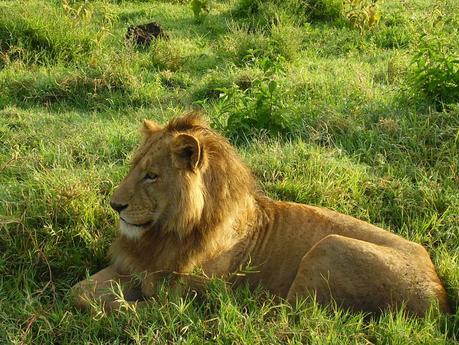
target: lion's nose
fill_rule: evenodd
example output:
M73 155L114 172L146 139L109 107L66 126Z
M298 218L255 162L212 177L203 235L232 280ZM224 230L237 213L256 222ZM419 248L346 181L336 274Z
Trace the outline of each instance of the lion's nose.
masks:
M110 205L113 209L119 213L129 205L125 204L120 204L110 201Z

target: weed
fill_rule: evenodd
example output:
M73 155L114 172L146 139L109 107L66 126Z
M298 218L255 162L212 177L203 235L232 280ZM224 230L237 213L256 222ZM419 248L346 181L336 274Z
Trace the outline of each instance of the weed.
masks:
M357 28L362 32L365 30L371 29L379 23L381 15L380 11L378 6L379 4L378 0L345 0L343 3L343 8L344 14L347 19L351 24L353 26Z
M253 1L249 0L240 0L234 12L235 16L241 19L248 28L248 31L268 31L273 24L277 24L280 20L287 19L291 16L282 5L282 3L276 0L265 1L255 0Z
M285 111L287 107L287 102L285 97L286 89L281 90L276 77L283 73L280 57L277 61L273 61L268 58L256 58L256 51L246 58L263 71L262 77L256 79L251 82L251 87L244 90L235 84L229 88L224 88L220 89L221 95L219 107L220 111L220 117L226 117L226 122L223 126L224 131L230 136L235 138L241 135L249 135L265 131L272 134L284 134L290 129L290 125L285 115ZM222 123L218 126L222 127Z
M255 28L259 27L264 28L287 22L299 24L303 24L307 21L339 22L343 16L355 27L359 28L362 31L373 27L380 21L380 11L376 0L306 0L302 1L296 0L279 1L279 0L262 1L258 0L254 1L240 0L235 14L243 18L248 18L251 26Z
M210 0L191 0L190 5L194 15L195 19L197 22L201 22L210 11Z
M445 39L423 35L420 41L420 46L417 52L413 57L412 62L412 81L415 87L438 105L456 103L459 101L459 56Z

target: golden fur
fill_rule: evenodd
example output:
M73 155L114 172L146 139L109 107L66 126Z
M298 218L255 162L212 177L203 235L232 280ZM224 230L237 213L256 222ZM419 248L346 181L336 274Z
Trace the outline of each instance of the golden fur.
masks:
M154 295L157 279L165 275L184 282L192 288L199 289L205 287L206 279L188 274L197 267L208 276L218 276L235 283L244 282L254 287L260 284L274 293L289 300L304 296L313 295L323 304L333 299L343 306L351 309L375 312L405 304L408 311L422 316L433 301L444 311L449 310L446 294L427 253L423 247L365 222L325 209L293 203L274 201L265 197L257 190L255 180L229 143L212 129L195 113L171 120L164 128L146 119L142 130L144 139L133 159L130 171L114 193L111 204L120 214L120 235L111 248L112 265L75 286L73 290L77 306L87 307L92 299L100 299L109 310L118 306L112 294L106 292L106 288L115 282L121 283L128 296L132 275L142 274L141 295L148 297ZM241 268L252 266L252 273L235 275Z

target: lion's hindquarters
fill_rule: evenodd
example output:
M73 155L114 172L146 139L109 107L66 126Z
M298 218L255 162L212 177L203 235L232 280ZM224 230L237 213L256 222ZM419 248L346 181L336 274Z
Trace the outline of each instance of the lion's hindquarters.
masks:
M288 294L288 300L293 301L297 296L315 295L319 303L326 304L333 299L341 306L358 311L379 312L384 309L405 305L407 311L417 315L423 315L437 296L439 289L443 289L440 283L431 278L432 273L429 266L425 267L426 258L412 250L403 251L377 245L367 242L337 235L330 235L319 242L303 257L294 280ZM431 264L428 255L427 260Z

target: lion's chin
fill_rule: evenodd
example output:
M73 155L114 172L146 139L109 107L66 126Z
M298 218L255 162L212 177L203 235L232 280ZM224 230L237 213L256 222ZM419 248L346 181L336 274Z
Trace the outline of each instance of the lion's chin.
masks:
M119 228L121 234L130 239L138 239L147 231L147 227L143 226L138 226L130 224L129 224L122 219L120 219L120 223Z

